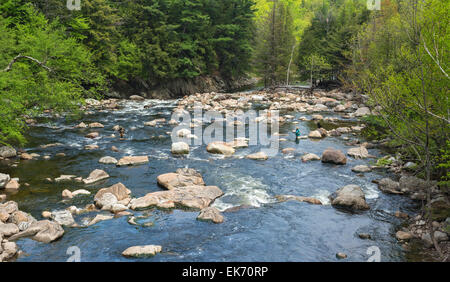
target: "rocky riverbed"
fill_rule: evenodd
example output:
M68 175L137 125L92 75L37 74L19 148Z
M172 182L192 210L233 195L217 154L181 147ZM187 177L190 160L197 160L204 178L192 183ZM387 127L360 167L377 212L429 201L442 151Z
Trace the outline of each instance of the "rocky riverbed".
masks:
M365 106L364 97L337 91L308 93L301 91L292 93L282 92L249 91L229 94L217 93L196 94L176 100L149 100L135 95L128 100L111 99L100 101L88 99L80 121L48 113L29 122L28 143L24 149L0 148L0 261L65 261L69 258L67 250L72 247L79 248L81 261L149 260L154 261L330 261L336 260L367 261L370 257L366 251L373 247L379 248L382 261L421 260L420 256L408 256L409 252L417 251L416 243L430 247L428 236L432 231L444 250L448 249L448 218L444 215L436 219L431 230L425 228L416 212L424 198L424 182L408 174L408 168L413 164L404 164L395 156L387 155L380 150L385 142L366 142L361 135L366 125L359 118L377 111ZM268 155L262 146L252 144L245 138L196 144L196 128L205 129L212 122L194 118L180 130L180 121L173 119L172 113L191 113L199 103L205 111L214 111L223 115L224 124L248 129L248 121L234 120L240 111L260 110L254 121L258 123L279 123L279 130L270 134L278 137L280 149L276 155ZM433 189L434 205L448 207L448 200L436 185ZM172 143L171 134L185 139ZM295 128L300 129L301 137L295 138ZM280 115L272 114L276 109Z

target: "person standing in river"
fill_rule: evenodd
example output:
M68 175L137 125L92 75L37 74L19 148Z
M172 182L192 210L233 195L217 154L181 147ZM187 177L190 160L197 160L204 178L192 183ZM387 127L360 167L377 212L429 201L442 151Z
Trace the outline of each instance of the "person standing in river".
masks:
M119 130L120 138L121 140L124 139L125 129L122 127L120 127Z
M299 129L300 128L296 127L296 133L295 131L296 139L299 139L301 134Z

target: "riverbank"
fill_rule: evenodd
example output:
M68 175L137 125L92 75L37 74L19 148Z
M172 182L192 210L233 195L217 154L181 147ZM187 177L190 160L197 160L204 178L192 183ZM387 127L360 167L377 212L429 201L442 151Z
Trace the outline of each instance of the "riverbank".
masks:
M52 261L64 258L65 246L80 245L88 261L119 259L123 251L131 246L150 245L155 247L137 248L137 252L148 250L155 255L152 260L266 260L265 253L272 252L275 261L327 261L346 256L349 261L367 261L366 249L374 245L381 249L382 261L402 261L408 259L408 253L403 257L403 249L417 232L411 232L411 238L397 241L395 237L404 217L415 218L423 193L421 180L407 175L408 169L396 156L385 156L379 149L386 145L384 141L366 142L360 134L366 128L359 118L374 112L364 105L364 97L337 91L316 92L311 96L304 91L272 93L261 91L226 94L216 93L195 94L178 100L164 101L149 100L133 95L130 101L111 99L100 101L88 100L80 123L48 115L31 122L29 147L6 154L0 171L15 177L16 192L7 189L2 201L16 201L20 209L42 222L46 217L64 227L65 235L51 244L54 250L18 239L18 248L31 253L27 256L19 256L19 260L38 260L48 255ZM279 131L270 133L279 137L280 149L276 156L263 155L263 147L249 144L247 140L237 139L227 143L194 145L188 144L190 139L195 139L195 129L210 125L210 121L192 119L184 130L173 130L181 124L171 118L173 113L193 111L194 102L201 103L204 110L213 110L224 115L224 121L237 127L241 124L234 119L237 110L261 110L257 123L280 123ZM174 149L170 136L173 132L186 138L186 145ZM104 243L90 244L102 235L114 241L106 252ZM302 132L300 139L296 140L294 132L297 126ZM126 128L124 139L119 138L119 127ZM268 114L270 110L280 110L279 116ZM24 238L34 234L23 233L17 237ZM411 260L422 260L419 255ZM111 232L119 237L110 238ZM195 170L178 170L187 167ZM5 224L14 223L8 218Z

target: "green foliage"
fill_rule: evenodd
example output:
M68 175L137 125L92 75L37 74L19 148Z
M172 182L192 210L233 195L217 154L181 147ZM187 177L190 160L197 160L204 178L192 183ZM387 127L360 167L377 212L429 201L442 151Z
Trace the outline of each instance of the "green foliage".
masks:
M336 80L343 75L343 71L347 65L351 64L351 40L357 33L363 23L367 21L369 13L366 6L366 1L344 0L338 0L334 1L322 1L321 6L315 6L314 16L309 27L304 32L299 47L297 64L300 71L301 78L306 79L310 79L310 59L312 55L323 59L327 66L321 69L319 79L324 80Z
M47 108L56 111L72 110L77 108L77 104L82 101L82 97L87 97L97 93L103 88L103 79L92 63L90 52L74 38L67 38L65 29L56 21L49 23L42 14L37 13L31 5L26 4L17 7L16 11L21 15L27 15L20 21L16 21L14 16L7 18L0 17L0 67L0 112L2 116L0 123L0 143L15 142L24 143L24 139L22 133L25 128L24 120L40 113ZM28 56L41 62L47 69L38 63L26 58L18 58L13 64L12 60L19 55ZM14 15L14 6L9 6L7 12ZM0 11L2 15L5 11L4 5ZM10 71L6 70L7 65L11 66Z

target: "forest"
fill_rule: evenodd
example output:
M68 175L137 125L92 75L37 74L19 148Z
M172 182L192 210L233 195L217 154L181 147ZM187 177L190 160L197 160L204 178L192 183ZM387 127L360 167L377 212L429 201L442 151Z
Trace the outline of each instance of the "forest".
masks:
M229 0L225 1L205 0L82 0L81 9L68 9L65 0L3 0L0 6L0 85L1 101L0 141L5 144L25 143L23 132L27 129L26 120L47 110L73 112L86 97L101 97L122 82L139 82L151 88L163 85L177 79L188 81L199 77L218 76L225 80L235 80L244 77L256 77L265 87L301 83L316 87L337 86L369 96L370 105L381 114L367 118L376 130L371 133L377 137L389 135L396 146L428 167L428 177L449 181L450 144L449 140L448 61L448 19L449 1L431 0L381 0L380 10L369 10L366 1L352 0Z

